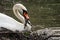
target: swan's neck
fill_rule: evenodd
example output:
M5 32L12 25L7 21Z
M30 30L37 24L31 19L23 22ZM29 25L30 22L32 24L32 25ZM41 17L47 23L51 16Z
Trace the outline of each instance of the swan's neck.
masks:
M21 10L20 5L16 5L13 7L13 11L15 15L22 23L23 24L25 24L25 18L23 17L19 11L20 10L21 12L22 8ZM27 26L27 30L31 30L31 27L28 23Z
M17 7L13 7L13 11L16 17L23 23L25 23L25 19L19 12Z

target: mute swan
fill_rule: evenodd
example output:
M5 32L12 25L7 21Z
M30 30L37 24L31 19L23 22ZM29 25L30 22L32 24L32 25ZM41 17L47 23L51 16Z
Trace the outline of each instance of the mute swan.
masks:
M12 31L15 32L16 30L20 32L24 31L25 30L31 30L31 25L29 24L28 23L26 29L24 29L25 18L24 18L22 14L24 13L23 10L27 12L27 9L25 8L26 7L21 4L15 4L13 7L13 11L15 15L22 23L19 22L14 19L13 18L1 13L0 14L0 29L2 27Z

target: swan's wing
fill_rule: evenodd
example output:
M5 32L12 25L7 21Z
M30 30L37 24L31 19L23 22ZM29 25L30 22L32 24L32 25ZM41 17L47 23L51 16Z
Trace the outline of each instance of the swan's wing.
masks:
M0 27L3 27L13 31L19 30L17 31L23 31L24 29L24 27L22 23L20 23L14 19L4 14L0 13Z

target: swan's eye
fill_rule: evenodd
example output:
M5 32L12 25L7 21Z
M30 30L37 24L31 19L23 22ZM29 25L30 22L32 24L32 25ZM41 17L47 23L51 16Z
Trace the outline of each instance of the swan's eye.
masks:
M27 11L22 9L23 11L23 15L25 11L27 14Z

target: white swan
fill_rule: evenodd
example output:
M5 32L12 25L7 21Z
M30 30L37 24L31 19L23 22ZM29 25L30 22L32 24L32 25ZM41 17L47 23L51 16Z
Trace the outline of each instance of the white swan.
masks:
M20 32L24 31L25 30L31 30L31 25L29 24L28 23L26 29L24 29L25 18L20 14L23 14L23 10L25 10L27 13L27 9L21 4L15 4L13 7L13 11L15 15L22 23L19 22L14 19L13 18L1 13L0 14L0 27L2 27L15 32L16 30ZM20 11L20 12L19 13L19 11Z

